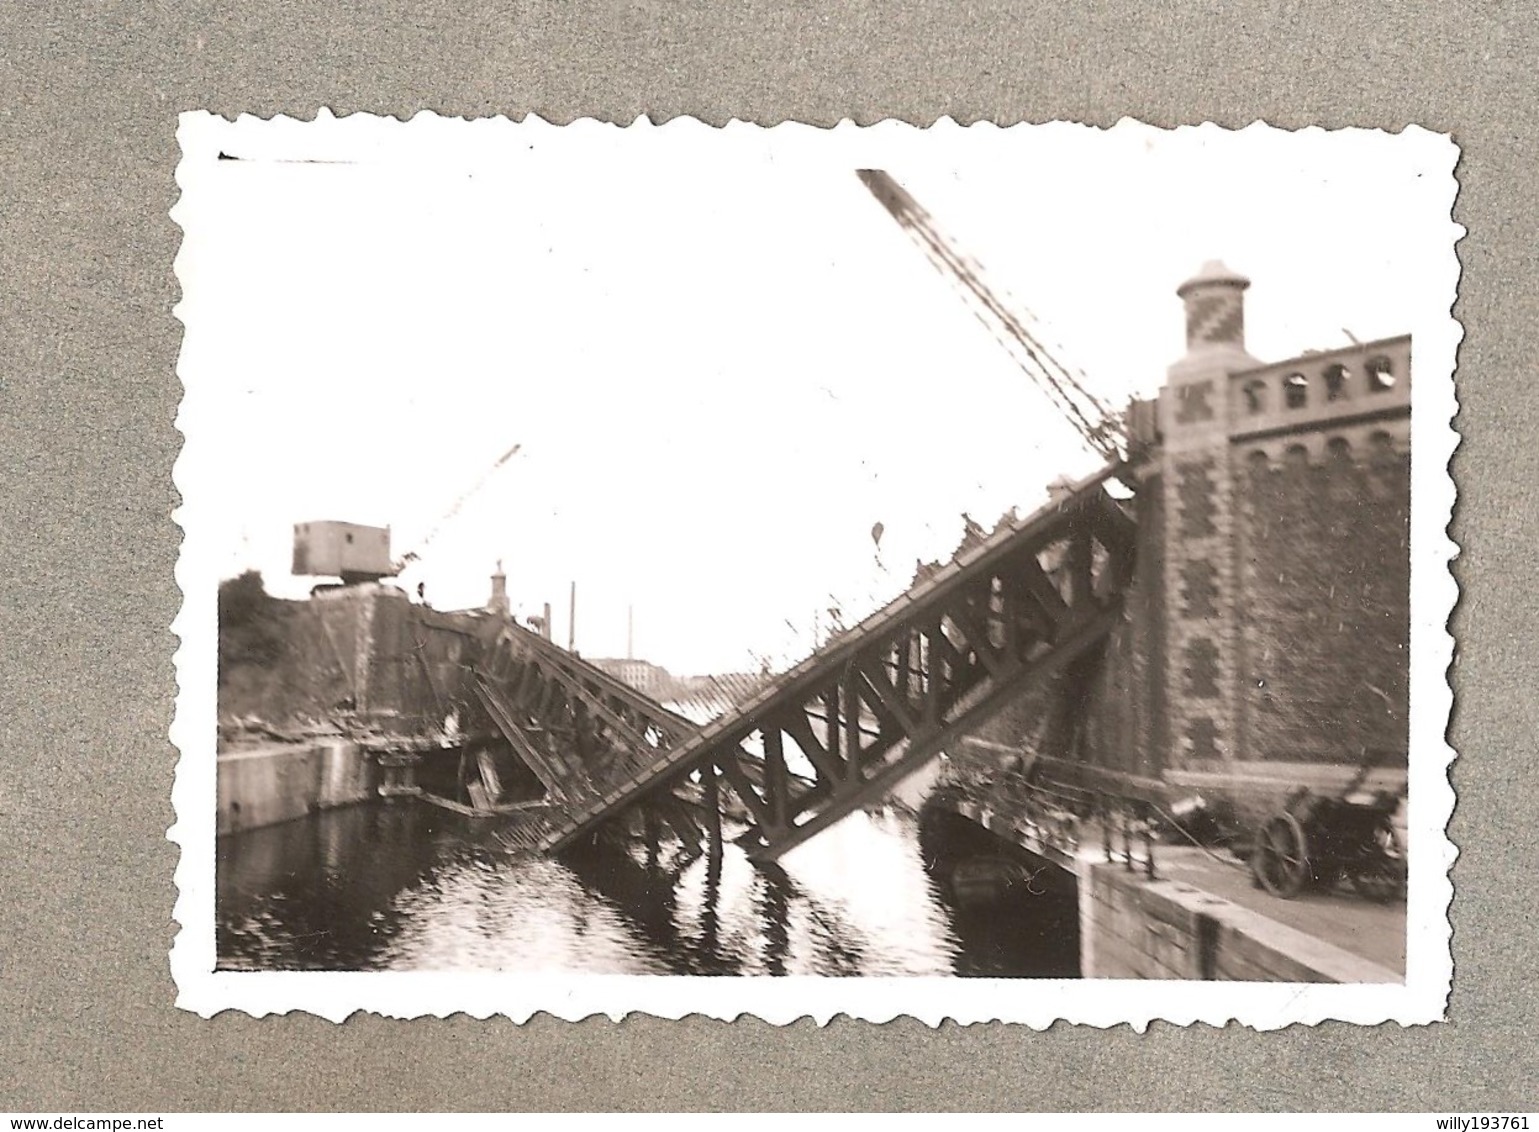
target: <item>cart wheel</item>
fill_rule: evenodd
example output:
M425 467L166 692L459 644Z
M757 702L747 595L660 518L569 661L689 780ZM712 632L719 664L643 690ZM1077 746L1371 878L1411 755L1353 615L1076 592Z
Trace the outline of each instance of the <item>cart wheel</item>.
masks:
M1305 834L1301 825L1291 814L1284 813L1273 817L1264 826L1256 849L1255 868L1257 878L1267 891L1282 898L1290 898L1301 890L1310 872Z
M1406 863L1397 835L1392 825L1385 823L1376 830L1371 847L1358 860L1351 862L1350 879L1357 892L1367 899L1380 903L1388 903L1404 896Z

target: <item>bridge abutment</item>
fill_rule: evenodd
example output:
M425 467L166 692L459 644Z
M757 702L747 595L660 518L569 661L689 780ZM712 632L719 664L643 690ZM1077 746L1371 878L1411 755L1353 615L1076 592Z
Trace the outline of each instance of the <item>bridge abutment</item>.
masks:
M1060 836L1052 830L964 798L936 798L928 805L953 822L946 837L966 855L1018 854L1033 867L1025 899L1042 902L1041 915L1053 918L1048 902L1069 892L1077 910L1077 936L1071 924L1057 926L1078 949L1078 974L1083 978L1324 983L1391 983L1403 981L1403 957L1390 946L1375 954L1358 954L1339 941L1359 947L1369 923L1387 922L1404 930L1395 910L1371 906L1349 897L1333 899L1331 907L1309 907L1310 917L1327 916L1340 924L1338 941L1284 920L1301 907L1258 893L1237 897L1236 888L1249 891L1249 877L1236 873L1237 863L1223 863L1199 848L1154 847L1152 876L1145 846L1135 845L1126 857L1120 831L1111 831L1109 855L1094 821L1082 825L1076 837Z
M1082 857L1075 863L1079 890L1081 974L1086 978L1269 981L1304 983L1403 983L1403 973L1187 882L1148 876L1093 857Z

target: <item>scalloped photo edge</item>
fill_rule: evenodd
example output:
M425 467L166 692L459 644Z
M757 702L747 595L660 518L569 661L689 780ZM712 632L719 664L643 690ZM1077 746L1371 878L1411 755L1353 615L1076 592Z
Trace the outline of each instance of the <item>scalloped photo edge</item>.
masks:
M1452 988L1452 638L1459 265L1455 142L1429 130L987 123L777 125L375 117L313 118L179 118L180 451L175 813L177 1006L199 1014L431 1017L686 1017L1090 1025L1424 1024L1443 1020ZM1011 967L1037 900L1057 899L1081 978ZM944 836L966 841L966 865L941 867L920 834L944 795ZM628 879L570 869L562 856L596 837ZM1359 869L1399 869L1400 896L1382 905L1353 890ZM273 627L233 635L237 599L275 609ZM1353 932L1393 932L1403 906L1404 946L1356 947ZM925 792L893 808L891 790L928 774ZM1408 535L1409 571L1382 554Z

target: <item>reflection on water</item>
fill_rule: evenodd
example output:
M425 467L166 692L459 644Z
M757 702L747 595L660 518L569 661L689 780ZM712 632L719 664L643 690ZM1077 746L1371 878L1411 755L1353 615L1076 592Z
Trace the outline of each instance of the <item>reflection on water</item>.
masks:
M1072 894L1016 887L979 905L954 881L956 861L968 862L975 849L957 842L959 855L925 871L915 817L896 809L854 815L770 865L755 865L729 843L721 857L609 847L551 860L512 856L494 838L494 823L479 822L410 802L356 806L219 840L217 948L222 968L506 970L654 974L985 975L1076 976L1077 932ZM949 842L927 830L925 855L946 857Z

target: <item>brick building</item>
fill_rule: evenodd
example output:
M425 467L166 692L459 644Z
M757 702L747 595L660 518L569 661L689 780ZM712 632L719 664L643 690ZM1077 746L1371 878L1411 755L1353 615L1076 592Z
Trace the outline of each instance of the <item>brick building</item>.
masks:
M670 699L676 691L677 679L663 667L644 660L628 657L624 658L587 658L589 663L646 695L658 700Z
M1297 784L1338 787L1368 761L1373 781L1396 787L1404 782L1408 738L1410 337L1389 339L1263 364L1244 350L1244 294L1249 281L1213 262L1178 289L1186 312L1187 353L1172 365L1156 404L1135 410L1138 561L1122 622L1104 648L994 722L980 738L1033 751L1051 774L1156 788L1195 788L1263 806Z

